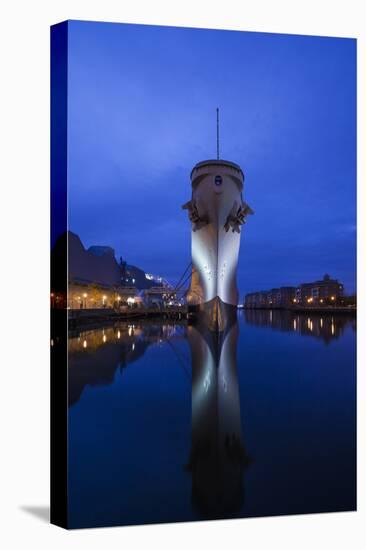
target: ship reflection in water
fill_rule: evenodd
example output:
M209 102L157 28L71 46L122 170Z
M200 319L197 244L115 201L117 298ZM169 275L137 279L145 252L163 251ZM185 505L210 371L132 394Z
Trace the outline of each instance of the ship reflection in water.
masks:
M192 360L192 445L188 468L192 475L192 502L203 517L214 518L235 517L242 506L243 498L243 473L249 461L243 442L241 426L240 403L236 358L238 329L236 322L221 334L213 333L202 327L187 327Z
M71 527L85 527L317 512L355 510L355 323L352 317L324 315L291 314L279 311L248 311L242 313L219 336L199 326L122 323L111 327L72 334L69 343L69 518Z

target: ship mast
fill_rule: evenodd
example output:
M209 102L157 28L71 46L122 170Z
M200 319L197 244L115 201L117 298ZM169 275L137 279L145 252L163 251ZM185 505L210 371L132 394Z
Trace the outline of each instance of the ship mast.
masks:
M217 136L217 160L219 160L219 107L218 109L217 107L216 112L217 117L216 115Z

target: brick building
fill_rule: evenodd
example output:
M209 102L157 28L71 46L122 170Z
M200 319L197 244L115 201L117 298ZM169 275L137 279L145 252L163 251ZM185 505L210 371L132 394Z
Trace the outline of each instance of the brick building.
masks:
M322 280L319 280L314 282L301 284L296 290L296 304L305 305L335 305L343 295L344 286L336 279L331 279L329 275L325 274Z
M331 279L327 273L321 280L301 284L297 287L286 287L274 288L268 291L261 291L247 294L245 297L245 307L254 309L269 308L287 308L299 305L306 306L318 306L335 305L339 304L343 296L344 287L337 279Z

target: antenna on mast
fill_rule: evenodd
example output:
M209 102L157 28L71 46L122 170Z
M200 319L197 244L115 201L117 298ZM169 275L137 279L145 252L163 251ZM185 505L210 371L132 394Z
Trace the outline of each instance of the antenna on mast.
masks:
M216 109L217 121L216 121L217 123L217 160L219 160L219 108Z

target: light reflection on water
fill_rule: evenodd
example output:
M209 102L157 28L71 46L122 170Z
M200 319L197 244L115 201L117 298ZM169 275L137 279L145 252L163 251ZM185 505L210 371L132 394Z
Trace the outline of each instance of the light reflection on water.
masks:
M355 319L348 316L295 314L280 311L246 310L220 339L197 326L127 323L73 334L69 341L69 485L70 523L72 527L127 524L346 510L355 508Z

